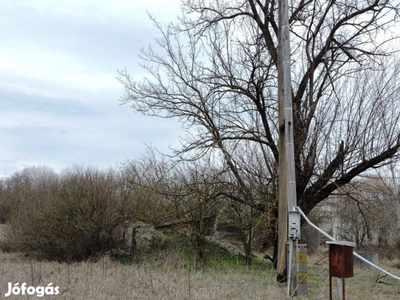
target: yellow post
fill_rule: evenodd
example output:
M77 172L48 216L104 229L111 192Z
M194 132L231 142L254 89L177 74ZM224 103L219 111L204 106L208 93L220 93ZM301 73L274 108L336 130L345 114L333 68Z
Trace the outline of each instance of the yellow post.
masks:
M296 251L296 287L297 285L296 291L296 295L299 296L308 296L308 260L307 245L305 244L298 244Z

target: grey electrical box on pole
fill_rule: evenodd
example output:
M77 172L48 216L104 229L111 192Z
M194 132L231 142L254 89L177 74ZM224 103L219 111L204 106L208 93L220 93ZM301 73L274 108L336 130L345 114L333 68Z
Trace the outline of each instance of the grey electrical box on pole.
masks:
M300 214L294 206L291 211L289 213L289 238L294 239L300 239L300 227L301 229L300 220Z

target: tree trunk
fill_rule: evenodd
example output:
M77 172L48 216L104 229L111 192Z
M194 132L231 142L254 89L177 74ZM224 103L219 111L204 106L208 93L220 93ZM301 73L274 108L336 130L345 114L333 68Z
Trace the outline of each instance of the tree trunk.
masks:
M132 230L131 240L130 257L130 258L132 262L137 261L137 245L136 238L137 230L138 229L134 228Z

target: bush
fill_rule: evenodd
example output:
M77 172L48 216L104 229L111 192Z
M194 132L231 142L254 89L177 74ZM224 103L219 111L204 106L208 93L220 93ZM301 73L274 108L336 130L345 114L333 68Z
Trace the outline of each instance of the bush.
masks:
M61 261L71 261L86 260L118 247L120 243L120 232L127 214L125 210L123 189L117 176L112 171L104 172L91 169L80 169L76 168L64 174L47 189L31 189L29 198L24 201L11 221L12 227L11 241L17 248L45 259Z

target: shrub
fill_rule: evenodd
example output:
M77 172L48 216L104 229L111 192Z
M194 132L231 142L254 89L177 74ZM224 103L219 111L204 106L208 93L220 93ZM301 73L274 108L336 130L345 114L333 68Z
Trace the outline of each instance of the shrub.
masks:
M18 212L12 219L12 229L11 239L16 247L45 259L61 261L73 261L90 259L119 246L121 228L127 214L124 210L124 194L118 178L113 171L104 172L92 169L82 169L76 168L63 174L56 183L44 190L31 190L29 198L20 206Z

